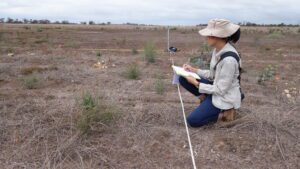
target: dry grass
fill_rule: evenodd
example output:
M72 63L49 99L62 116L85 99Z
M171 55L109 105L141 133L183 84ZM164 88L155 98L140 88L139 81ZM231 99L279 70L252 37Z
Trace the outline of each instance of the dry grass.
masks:
M39 73L44 71L57 70L59 69L57 67L52 65L48 66L38 66L34 65L36 66L22 67L20 70L21 74L24 75L28 75L34 73Z
M163 27L134 27L123 26L37 25L27 25L31 29L24 29L23 25L3 25L3 37L7 46L1 46L0 80L0 168L11 169L25 168L62 169L84 168L88 169L135 168L143 169L156 168L170 168L179 169L192 168L184 125L176 88L171 85L172 73L168 53L163 53L166 45L162 38L167 33ZM300 67L298 46L299 34L283 33L280 40L272 38L259 38L269 36L269 28L247 28L249 32L244 34L238 46L242 53L243 65L247 72L243 74L242 84L246 97L238 114L238 119L232 122L207 126L197 129L190 129L191 137L198 168L230 169L241 168L269 168L280 169L285 168L294 169L299 168L300 145L299 86L299 79L297 73ZM176 64L180 65L188 61L190 55L206 50L204 46L199 48L199 42L203 44L203 39L193 38L198 28L179 28L172 32L172 41L182 50L173 57ZM153 65L144 63L139 55L132 55L132 48L140 50L150 38L156 45L156 61ZM278 67L279 81L270 79L264 86L257 84L257 74L268 64ZM37 33L41 37L47 33L51 34L49 41L53 42L53 46L42 45L38 48L31 46L34 41L29 41L24 45L15 42L19 39L37 39L36 34L32 34L39 26L44 30ZM28 90L21 85L19 80L28 76L37 76L39 81L48 80L35 90ZM138 80L127 79L119 76L133 63L137 63L143 74ZM96 69L91 66L96 62L95 51L114 47L120 51L101 50L101 61L111 59L107 69ZM187 114L197 106L199 100L181 89ZM117 45L113 38L125 37L124 32L126 32L126 43ZM68 48L66 44L74 40L81 48ZM16 56L11 57L7 56L7 48L12 48ZM156 94L155 82L158 86L157 92L164 86L163 95ZM159 83L156 71L164 76ZM285 89L289 89L290 99L283 93ZM90 94L82 95L83 91L89 91ZM23 32L16 37L15 31ZM82 47L91 50L81 50ZM265 50L268 46L272 50ZM255 40L256 35L260 41ZM166 82L162 86L160 82Z

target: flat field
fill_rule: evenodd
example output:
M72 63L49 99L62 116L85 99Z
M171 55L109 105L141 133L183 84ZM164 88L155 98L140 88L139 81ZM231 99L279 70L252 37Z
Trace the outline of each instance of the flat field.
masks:
M6 169L57 168L74 168L159 169L163 168L178 169L190 169L192 165L177 89L171 82L173 73L170 67L170 57L166 50L167 43L166 28L157 26L136 26L114 25L97 26L71 25L26 25L0 24L0 168ZM300 168L300 47L300 27L242 27L242 36L237 46L242 55L242 65L245 71L242 76L242 87L247 96L238 112L238 119L232 122L220 123L190 130L197 167L203 169L281 169L285 168L294 169ZM210 50L205 43L205 39L197 34L200 27L173 27L170 32L170 46L176 46L180 51L172 56L176 65L181 65L189 61L203 68L207 66ZM182 89L182 94L187 114L199 104L197 99Z

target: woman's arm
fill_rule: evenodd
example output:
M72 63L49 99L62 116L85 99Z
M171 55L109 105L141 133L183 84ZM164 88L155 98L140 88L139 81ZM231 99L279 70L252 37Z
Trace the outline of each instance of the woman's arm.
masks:
M183 67L186 71L194 72L195 73L204 78L208 79L210 76L210 70L204 70L198 69L193 67L188 64L184 64Z
M201 77L206 78L204 79L209 79L210 77L210 70L207 70L197 69L195 73L199 75Z
M228 91L232 84L237 65L238 65L237 61L233 58L231 57L227 57L229 58L225 58L222 62L224 62L222 66L220 64L221 68L218 79L213 85L208 84L200 83L199 88L199 92L201 93L214 94L223 95Z

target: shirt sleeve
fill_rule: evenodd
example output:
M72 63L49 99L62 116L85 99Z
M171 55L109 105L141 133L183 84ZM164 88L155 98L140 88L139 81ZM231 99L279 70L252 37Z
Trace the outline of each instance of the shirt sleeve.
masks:
M201 77L208 79L210 76L210 70L204 70L198 69L196 73Z
M236 70L235 70L238 63L237 62L234 58L230 57L226 57L222 62L224 63L221 65L220 66L220 71L218 79L213 85L209 84L200 83L199 88L199 92L201 93L214 94L223 95L228 91L232 84L234 76Z

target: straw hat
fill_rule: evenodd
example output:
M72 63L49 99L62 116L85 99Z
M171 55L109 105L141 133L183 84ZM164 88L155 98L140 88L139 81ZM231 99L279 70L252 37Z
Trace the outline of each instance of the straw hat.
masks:
M209 21L207 27L199 31L199 34L203 36L212 36L222 38L226 38L234 34L240 27L241 26L232 23L228 20L222 19L213 19Z

